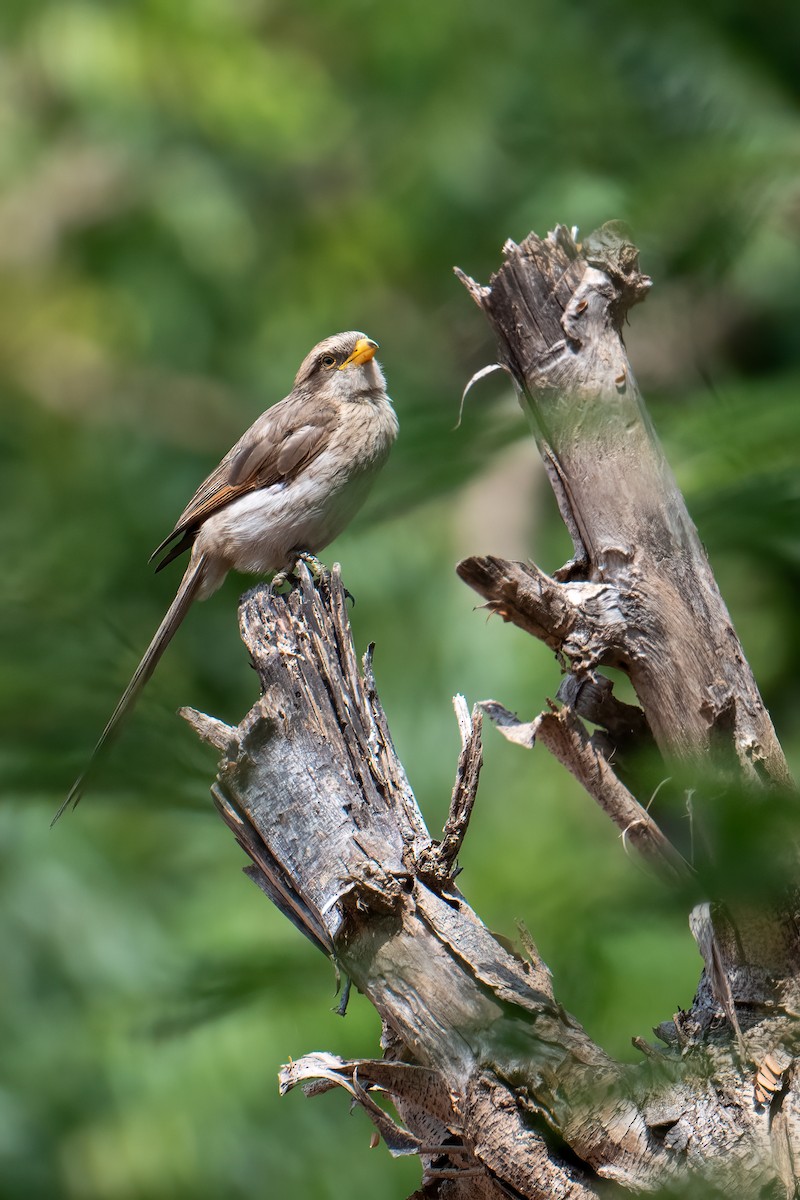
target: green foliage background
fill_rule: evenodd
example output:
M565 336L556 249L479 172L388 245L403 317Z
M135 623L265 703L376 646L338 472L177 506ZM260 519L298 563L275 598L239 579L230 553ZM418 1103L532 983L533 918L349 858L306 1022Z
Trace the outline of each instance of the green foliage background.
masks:
M405 1197L417 1183L416 1167L368 1149L369 1125L338 1096L276 1098L276 1067L289 1056L324 1048L344 1055L377 1053L378 1021L358 996L344 1021L333 1014L333 971L241 875L242 857L208 803L214 758L172 714L185 702L236 723L256 696L234 620L240 579L191 614L107 767L79 810L50 833L48 824L170 598L176 577L151 576L145 560L203 475L262 408L286 392L302 355L324 334L355 326L378 338L403 435L365 514L327 555L342 561L360 647L375 639L378 680L401 755L433 829L445 815L458 744L449 696L494 697L532 717L560 682L552 656L517 631L484 621L452 567L465 552L527 553L552 570L570 551L522 419L501 383L485 383L469 400L463 428L452 432L463 383L493 356L487 329L450 272L456 263L483 281L498 264L503 240L564 222L587 230L612 217L631 222L656 289L630 325L630 355L788 753L798 767L798 384L800 380L800 212L797 47L800 16L783 3L673 3L439 0L190 0L5 0L0 13L0 385L3 803L0 813L0 1196L31 1198ZM690 1002L699 967L684 914L623 853L613 830L545 754L517 751L488 732L482 793L463 857L462 888L488 923L509 936L524 918L556 975L560 999L616 1054L633 1057L628 1040Z

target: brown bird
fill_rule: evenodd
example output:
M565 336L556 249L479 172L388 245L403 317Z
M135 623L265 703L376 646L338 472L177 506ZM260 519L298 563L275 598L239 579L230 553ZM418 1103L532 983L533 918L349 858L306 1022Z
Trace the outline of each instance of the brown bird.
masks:
M263 575L290 570L302 554L315 555L337 537L361 506L396 437L399 425L375 353L379 345L360 332L339 333L322 341L304 358L291 392L257 419L197 490L171 532L150 558L166 552L155 570L159 570L189 549L189 562L174 599L97 742L86 770L79 776L53 820L53 825L69 805L77 805L91 767L134 705L194 599L204 599L220 587L229 570Z

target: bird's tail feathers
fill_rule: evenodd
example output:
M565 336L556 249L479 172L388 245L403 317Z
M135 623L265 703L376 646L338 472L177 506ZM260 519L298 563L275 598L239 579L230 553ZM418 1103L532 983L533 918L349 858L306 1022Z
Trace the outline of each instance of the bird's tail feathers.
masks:
M110 717L93 751L88 765L76 781L51 822L51 828L71 804L74 809L80 799L86 782L100 754L110 743L117 733L121 724L137 702L140 693L152 675L164 652L195 598L204 580L206 563L205 556L201 555L191 561L182 579L175 597Z

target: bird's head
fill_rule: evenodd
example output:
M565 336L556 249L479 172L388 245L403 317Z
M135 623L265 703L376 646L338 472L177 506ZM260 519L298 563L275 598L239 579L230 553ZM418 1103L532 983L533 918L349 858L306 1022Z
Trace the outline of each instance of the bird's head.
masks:
M330 336L316 345L303 361L295 380L295 387L311 387L323 397L333 400L356 400L383 393L385 389L385 379L375 356L379 344L359 331L349 331Z

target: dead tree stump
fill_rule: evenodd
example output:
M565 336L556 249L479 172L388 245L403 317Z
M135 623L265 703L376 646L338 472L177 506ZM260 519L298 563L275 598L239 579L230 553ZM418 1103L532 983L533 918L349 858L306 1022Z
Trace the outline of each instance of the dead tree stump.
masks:
M612 746L651 744L685 771L748 791L762 808L778 803L791 784L786 763L697 535L642 404L620 334L626 312L651 286L624 231L609 225L579 245L565 229L505 246L506 262L485 288L460 275L497 334L500 361L510 372L531 422L575 550L574 559L552 577L533 566L488 557L467 559L457 570L497 612L548 643L567 672L557 706L524 723L493 700L472 711L457 703L462 747L445 835L431 839L393 747L367 658L358 670L338 570L315 586L303 567L298 587L285 597L257 587L241 603L242 634L260 678L263 696L236 730L188 709L184 715L223 755L213 795L222 816L252 861L247 871L259 886L374 1004L384 1023L384 1058L347 1061L316 1053L282 1068L282 1088L301 1083L309 1094L339 1085L364 1107L392 1152L421 1156L425 1197L588 1197L600 1195L609 1179L630 1192L669 1189L682 1196L698 1180L707 1194L796 1195L800 1166L800 1091L796 1061L800 950L794 889L759 910L724 908L700 893L690 923L706 965L692 1009L662 1024L662 1050L637 1040L645 1060L635 1067L614 1062L558 1003L557 990L530 939L523 958L502 945L482 924L454 883L455 861L476 795L481 758L481 711L512 740L531 746L538 740L568 767L654 869L684 887L693 870L613 766ZM621 703L599 670L605 664L628 672L641 707ZM398 1121L373 1099L376 1088L393 1097ZM601 728L591 737L582 718Z

